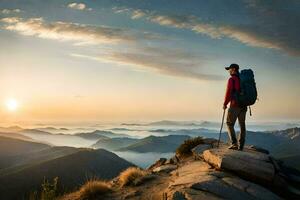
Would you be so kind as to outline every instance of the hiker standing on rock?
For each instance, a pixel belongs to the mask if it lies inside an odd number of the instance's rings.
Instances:
[[[227,114],[226,125],[227,123],[228,134],[231,144],[228,149],[234,149],[243,150],[244,145],[245,141],[246,131],[245,121],[247,109],[247,106],[243,106],[239,105],[238,100],[238,95],[240,92],[241,88],[240,84],[239,71],[239,65],[237,64],[232,64],[228,67],[224,67],[228,71],[231,77],[228,80],[226,92],[223,107],[224,111],[226,109],[229,102],[230,102],[230,105]],[[237,142],[234,126],[237,119],[238,119],[239,124],[240,128],[240,132],[239,137]]]

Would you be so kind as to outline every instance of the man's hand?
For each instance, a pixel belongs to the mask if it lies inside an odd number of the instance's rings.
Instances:
[[[226,110],[227,108],[227,106],[225,105],[223,105],[223,109]]]

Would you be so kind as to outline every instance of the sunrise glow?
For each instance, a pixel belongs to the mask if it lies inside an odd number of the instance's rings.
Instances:
[[[16,99],[12,98],[11,98],[7,100],[6,99],[5,105],[7,110],[13,112],[14,112],[18,109],[19,105],[18,101]]]

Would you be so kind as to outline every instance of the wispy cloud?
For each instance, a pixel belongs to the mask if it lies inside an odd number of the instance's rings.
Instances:
[[[144,33],[132,32],[126,29],[117,28],[104,26],[98,26],[82,24],[65,22],[57,21],[59,22],[52,22],[48,23],[41,18],[35,18],[25,19],[12,17],[10,18],[2,18],[1,21],[5,23],[4,28],[7,30],[15,31],[22,35],[35,36],[41,38],[66,41],[72,41],[76,42],[80,44],[91,44],[112,43],[129,41],[133,42],[140,39],[149,39],[155,37],[149,33]]]
[[[2,18],[1,21],[4,25],[3,27],[7,30],[14,31],[22,35],[33,36],[41,38],[63,41],[72,41],[76,44],[97,45],[105,43],[111,46],[110,50],[105,50],[106,54],[96,56],[87,54],[86,55],[72,54],[72,56],[87,58],[103,62],[107,62],[136,67],[139,69],[144,69],[153,71],[157,73],[172,76],[196,79],[197,80],[221,80],[222,77],[211,74],[204,73],[202,69],[205,64],[203,61],[205,59],[200,59],[198,55],[177,49],[154,45],[161,39],[157,35],[152,33],[131,31],[132,30],[102,26],[98,26],[65,22],[47,22],[41,18],[36,18],[24,19],[16,17],[9,17],[7,18]],[[122,51],[119,46],[117,49],[113,44],[119,44],[123,46],[124,50]],[[150,48],[147,42],[142,42],[143,40],[148,41],[153,41]]]
[[[131,14],[131,18],[133,19],[137,19],[147,16],[151,15],[152,13],[148,10],[137,9],[127,8],[113,7],[112,9],[114,13],[129,13]]]
[[[295,42],[300,43],[299,37],[291,37],[294,32],[298,30],[298,34],[300,32],[300,28],[294,24],[284,25],[279,25],[286,28],[285,30],[277,29],[272,26],[272,22],[270,19],[269,24],[262,23],[258,23],[258,25],[240,25],[226,24],[208,23],[203,21],[199,18],[195,16],[187,15],[167,15],[159,14],[153,11],[144,10],[124,9],[124,8],[119,10],[115,8],[115,13],[126,12],[130,14],[132,19],[138,19],[143,17],[147,20],[154,23],[158,24],[162,26],[166,26],[180,29],[184,29],[192,31],[198,34],[202,34],[210,37],[214,39],[230,38],[234,40],[238,41],[249,46],[273,49],[281,50],[293,55],[300,55],[300,45],[296,45],[295,46]],[[270,26],[278,32],[275,33],[267,29],[268,27],[270,30]],[[264,9],[262,10],[264,16],[270,13]],[[257,5],[251,1],[251,6],[252,8]],[[296,19],[290,18],[289,22],[294,21]],[[281,12],[280,16],[286,18]],[[277,15],[276,12],[271,12]],[[286,13],[287,16],[291,14]]]
[[[91,11],[92,9],[93,8],[89,8],[85,5],[87,4],[81,3],[77,3],[76,2],[68,4],[68,7],[72,9],[81,10],[86,10]]]
[[[143,11],[138,9],[139,10],[134,10],[131,17],[133,19],[137,19],[142,17],[146,15],[147,13]]]
[[[135,66],[141,69],[149,70],[156,73],[185,78],[200,80],[222,80],[223,77],[216,75],[205,73],[201,70],[205,64],[199,57],[191,53],[188,53],[178,49],[170,49],[147,47],[141,47],[133,51],[129,51],[123,52],[118,51],[108,52],[104,55],[92,56],[88,55],[76,54],[71,54],[71,56],[76,57],[84,58],[106,63],[113,63],[128,66]]]
[[[12,14],[19,13],[22,11],[19,9],[2,9],[1,12],[3,14]]]

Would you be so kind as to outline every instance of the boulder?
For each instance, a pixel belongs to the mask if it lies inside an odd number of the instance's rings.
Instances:
[[[250,146],[246,146],[247,149],[259,152],[267,154],[269,154],[269,151],[263,148],[253,145],[248,145]]]
[[[208,144],[213,145],[213,144],[218,142],[219,141],[213,138],[204,138],[203,141],[204,144]]]
[[[272,184],[275,174],[275,170],[273,164],[272,164],[268,155],[263,153],[257,152],[252,152],[231,150],[224,148],[219,149],[211,149],[204,151],[203,156],[205,161],[212,165],[218,169],[224,170],[228,170],[244,178],[255,182],[264,183],[270,185]]]
[[[243,191],[229,185],[225,182],[220,179],[213,177],[209,178],[211,179],[206,179],[200,180],[200,181],[193,184],[192,184],[191,188],[194,189],[208,192],[214,194],[219,197],[227,199],[239,199],[248,200],[255,199],[254,197],[247,193],[246,193]]]
[[[181,161],[179,159],[176,155],[167,160],[164,164],[174,164],[175,165],[179,163]]]
[[[265,200],[279,200],[280,198],[272,192],[259,185],[256,184],[239,178],[233,177],[226,177],[222,179],[222,180],[227,183],[227,184],[239,189],[239,190],[244,191],[245,191],[251,195],[258,199]]]
[[[168,199],[175,200],[202,200],[200,199],[209,200],[219,200],[223,199],[211,193],[204,191],[197,190],[189,188],[182,188],[178,190],[177,190],[170,195],[168,196],[172,197]]]
[[[160,172],[169,172],[174,170],[178,167],[176,165],[166,164],[168,165],[163,165],[153,169],[152,172],[157,172],[155,173]]]
[[[153,169],[165,164],[167,160],[166,158],[161,158],[158,160],[153,164],[149,167],[148,166],[148,170],[153,170]]]
[[[207,200],[219,200],[223,199],[211,193],[204,191],[197,190],[190,188],[185,188],[184,191],[184,193],[187,199],[190,200],[202,200],[200,199]]]
[[[203,157],[203,153],[204,151],[212,148],[212,145],[210,144],[200,144],[198,145],[192,149],[192,152],[195,159],[199,159]]]
[[[213,167],[205,160],[193,160],[191,159],[181,163],[178,168],[170,173],[171,178],[166,191],[168,199],[186,199],[191,200],[206,199],[210,200],[221,199],[235,199],[252,200],[256,199],[269,200],[279,200],[281,198],[266,188],[260,185],[244,179],[237,175],[234,170],[220,170]],[[245,158],[249,159],[251,158],[260,162],[268,163],[268,156],[262,153],[244,152],[236,151],[225,149],[217,149],[217,154],[214,149],[210,149],[203,152],[207,154],[210,153],[217,158],[210,157],[211,160],[221,160],[226,156],[232,159],[240,159],[241,155],[239,153],[243,154]],[[219,165],[222,169],[223,164],[214,163],[215,166]],[[231,157],[227,154],[233,154]],[[239,155],[235,155],[236,152]]]

